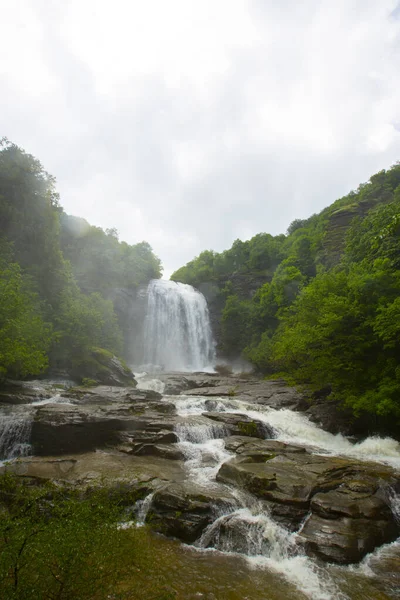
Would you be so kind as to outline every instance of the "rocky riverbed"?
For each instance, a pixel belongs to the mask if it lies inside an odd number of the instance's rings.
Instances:
[[[342,436],[324,431],[309,419],[318,420],[318,414],[300,394],[280,381],[264,381],[204,374],[162,374],[155,378],[139,377],[139,388],[104,386],[89,388],[61,386],[42,382],[24,383],[0,394],[3,429],[0,433],[0,450],[14,460],[2,466],[2,470],[11,469],[20,476],[43,480],[50,479],[66,485],[83,486],[99,484],[117,487],[142,520],[148,521],[154,530],[204,549],[208,548],[276,561],[287,561],[288,568],[302,557],[309,557],[308,569],[315,574],[318,563],[356,564],[380,547],[391,548],[390,569],[400,572],[400,561],[395,541],[399,536],[400,453],[397,442],[390,439],[371,438],[355,443]],[[393,597],[398,581],[391,578],[385,589]],[[375,558],[375,571],[383,562]]]

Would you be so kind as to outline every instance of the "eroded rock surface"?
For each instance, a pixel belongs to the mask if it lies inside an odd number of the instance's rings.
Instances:
[[[225,412],[206,412],[202,415],[214,421],[219,422],[224,424],[231,435],[239,435],[255,437],[263,439],[275,437],[273,428],[256,419],[253,419],[244,414],[231,413]]]
[[[160,489],[155,493],[148,516],[152,526],[158,531],[186,542],[194,542],[201,534],[207,526],[215,520],[218,509],[231,507],[235,505],[235,501],[226,490],[212,489],[207,490],[192,483],[186,482],[170,484]]]
[[[202,378],[202,385],[194,388],[188,388],[184,393],[190,396],[209,396],[230,397],[258,404],[272,406],[275,408],[289,408],[294,409],[307,408],[307,404],[301,394],[280,380],[270,380],[242,379],[234,377],[228,378],[221,378],[213,380]]]
[[[400,475],[389,467],[336,456],[317,455],[307,448],[273,439],[276,432],[262,421],[235,412],[234,400],[279,408],[304,408],[303,397],[279,381],[263,381],[197,374],[163,376],[167,391],[182,389],[184,396],[206,396],[206,401],[198,400],[209,412],[184,416],[177,415],[174,400],[155,391],[104,385],[91,388],[79,387],[67,390],[53,387],[18,386],[17,400],[30,405],[39,400],[55,402],[28,408],[34,415],[31,440],[35,456],[21,459],[10,466],[19,476],[53,480],[74,485],[89,485],[99,482],[120,486],[127,500],[155,492],[148,516],[154,529],[188,542],[196,541],[221,510],[232,511],[239,495],[231,489],[244,490],[259,499],[276,521],[291,531],[300,531],[298,538],[309,554],[323,560],[344,563],[356,562],[377,546],[395,539],[400,532],[389,505],[389,490],[400,490]],[[177,442],[200,443],[213,438],[225,438],[225,449],[234,455],[219,468],[216,485],[200,486],[190,481],[185,460],[185,445]],[[234,534],[235,518],[226,518],[219,533],[229,541]],[[203,466],[215,466],[215,457],[205,455]],[[246,545],[245,530],[240,532],[239,548]]]
[[[77,388],[63,394],[54,404],[47,404],[38,407],[33,421],[31,438],[34,454],[42,456],[75,452],[80,453],[110,445],[118,444],[121,440],[121,432],[132,431],[147,431],[156,432],[163,429],[174,429],[174,422],[167,415],[175,412],[174,405],[161,400],[161,395],[156,392],[105,386],[99,386],[91,389]],[[61,403],[63,398],[68,403]]]
[[[271,516],[291,530],[297,530],[307,516],[306,522],[301,530],[300,536],[308,553],[329,561],[344,563],[356,562],[379,545],[392,541],[399,535],[400,531],[389,505],[389,491],[400,484],[398,476],[390,467],[368,463],[362,463],[346,458],[314,455],[303,448],[284,444],[272,440],[262,441],[236,437],[226,440],[226,447],[237,453],[236,457],[222,465],[217,475],[218,481],[243,488],[269,504]]]

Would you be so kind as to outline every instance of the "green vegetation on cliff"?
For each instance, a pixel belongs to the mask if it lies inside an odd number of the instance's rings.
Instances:
[[[365,413],[378,418],[400,422],[400,164],[372,176],[370,181],[309,219],[295,221],[289,226],[287,234],[274,237],[262,233],[246,242],[236,241],[230,249],[220,254],[207,251],[173,274],[172,278],[194,285],[204,291],[217,318],[220,352],[229,357],[243,355],[265,374],[280,372],[289,376],[294,381],[316,390],[324,389],[335,399],[351,407],[355,414]]]
[[[111,299],[113,290],[118,287],[133,288],[160,276],[160,262],[145,241],[132,246],[118,240],[116,230],[104,230],[91,226],[82,219],[66,215],[60,205],[54,178],[45,171],[38,160],[3,138],[0,142],[0,379],[6,376],[16,378],[41,373],[48,367],[79,371],[79,366],[93,360],[92,348],[103,348],[116,355],[123,354],[123,336],[116,317]]]

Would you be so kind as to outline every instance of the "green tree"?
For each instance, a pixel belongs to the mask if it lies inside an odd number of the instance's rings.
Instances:
[[[6,376],[17,378],[40,373],[44,371],[48,364],[47,352],[51,342],[51,326],[43,320],[40,303],[37,295],[30,291],[28,283],[22,274],[20,266],[16,263],[6,261],[0,257],[0,379]]]

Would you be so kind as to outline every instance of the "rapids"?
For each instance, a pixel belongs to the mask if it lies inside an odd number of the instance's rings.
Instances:
[[[250,572],[258,573],[272,581],[276,576],[283,577],[289,586],[282,598],[308,598],[314,600],[354,600],[358,598],[400,598],[396,582],[388,578],[381,591],[378,577],[385,579],[380,571],[384,561],[397,561],[400,553],[400,540],[382,547],[366,557],[359,565],[348,567],[324,564],[306,556],[296,541],[296,533],[289,532],[270,517],[265,504],[257,500],[248,493],[230,489],[236,499],[235,503],[215,511],[215,519],[194,544],[198,552],[220,553],[245,559]],[[400,470],[400,446],[394,439],[371,437],[356,445],[342,435],[333,435],[324,431],[311,422],[302,414],[286,409],[278,410],[233,398],[213,398],[213,411],[245,414],[266,423],[274,428],[277,440],[289,443],[306,446],[315,453],[347,456],[361,460],[382,462]],[[227,435],[222,423],[207,422],[201,415],[207,411],[208,397],[181,396],[165,396],[168,401],[174,403],[178,415],[186,419],[176,427],[180,447],[186,459],[185,465],[188,480],[207,489],[227,486],[216,481],[216,475],[221,465],[234,456],[225,449],[223,438]],[[393,513],[400,518],[400,498],[393,493],[392,503]],[[151,383],[147,380],[146,386],[161,389],[161,381],[155,380]],[[274,596],[265,589],[265,595],[259,596],[268,600]],[[147,511],[151,502],[150,498],[145,502]],[[258,596],[248,595],[249,600]]]

